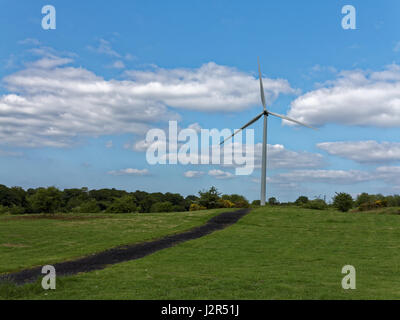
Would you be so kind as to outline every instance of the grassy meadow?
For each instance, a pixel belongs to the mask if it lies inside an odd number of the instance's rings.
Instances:
[[[40,281],[19,287],[9,284],[0,285],[0,299],[400,299],[400,216],[397,211],[357,212],[342,213],[334,210],[316,210],[276,206],[255,209],[233,226],[198,239],[186,242],[140,259],[113,265],[103,270],[57,278],[57,289],[46,291],[41,288]],[[12,219],[8,216],[0,218],[0,272],[4,273],[31,266],[68,259],[122,244],[132,243],[151,239],[199,225],[220,211],[201,211],[178,213],[127,215],[109,215],[79,220],[47,219]],[[356,268],[356,290],[345,290],[341,288],[342,267],[349,264]]]

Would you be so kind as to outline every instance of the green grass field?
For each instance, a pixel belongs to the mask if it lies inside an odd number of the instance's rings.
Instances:
[[[41,288],[40,281],[20,287],[9,285],[0,285],[0,299],[400,299],[400,214],[356,213],[342,213],[335,211],[320,211],[286,207],[268,207],[255,209],[233,226],[196,240],[189,241],[138,260],[113,265],[103,270],[57,279],[57,289],[46,291]],[[0,221],[0,243],[14,243],[26,246],[0,246],[0,267],[2,272],[73,257],[121,244],[159,237],[167,233],[179,231],[203,222],[216,212],[193,212],[150,215],[136,215],[132,217],[118,215],[105,218],[78,221],[58,220],[26,220]],[[356,290],[345,290],[341,288],[342,268],[346,264],[354,265],[357,273]]]

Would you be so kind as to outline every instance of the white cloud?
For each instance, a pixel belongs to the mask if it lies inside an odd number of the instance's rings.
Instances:
[[[41,69],[50,69],[71,63],[73,60],[69,58],[49,57],[45,57],[41,59],[28,64],[29,68],[32,69],[38,68]]]
[[[25,45],[40,45],[40,41],[35,38],[26,38],[26,39],[18,41],[18,44]]]
[[[324,166],[325,164],[323,157],[321,154],[304,151],[294,151],[287,149],[283,145],[279,144],[272,145],[268,143],[267,148],[267,165],[269,169],[285,169],[308,168],[316,168]],[[255,168],[261,168],[262,152],[262,143],[258,143],[254,145],[254,162]],[[233,145],[233,154],[235,159],[235,154],[245,153],[250,154],[249,145],[243,145],[242,152],[240,152],[240,147],[234,147],[239,144],[235,142]]]
[[[110,141],[107,141],[105,145],[107,149],[108,148],[112,148],[113,147],[113,143],[112,140],[108,140]]]
[[[64,147],[70,145],[75,140],[84,136],[95,136],[120,133],[144,133],[152,122],[178,118],[176,114],[169,111],[166,106],[145,96],[136,94],[135,89],[135,84],[129,81],[106,80],[83,68],[60,66],[62,59],[50,59],[46,57],[30,65],[25,69],[5,77],[4,82],[11,93],[0,96],[0,143],[18,146],[45,146]]]
[[[400,50],[400,41],[398,41],[395,45],[393,49],[394,52],[399,52]]]
[[[221,170],[215,169],[214,169],[208,172],[209,175],[214,177],[218,179],[230,179],[235,177],[235,175],[229,172]]]
[[[400,143],[394,142],[379,142],[371,140],[366,141],[357,141],[335,142],[326,142],[317,144],[318,147],[328,152],[329,154],[352,160],[361,163],[372,163],[389,162],[400,161]]]
[[[292,102],[288,116],[311,125],[320,126],[329,123],[335,123],[349,125],[387,127],[395,127],[400,125],[400,66],[396,64],[388,65],[383,71],[365,71],[361,70],[345,71],[340,72],[339,76],[336,80],[325,83],[325,87],[311,91],[299,97]]]
[[[197,123],[193,123],[188,126],[188,129],[192,129],[196,131],[198,133],[200,133],[201,129],[202,129],[200,125],[198,124],[200,123],[195,122]]]
[[[157,68],[153,71],[141,71],[133,70],[125,72],[126,76],[137,84],[138,88],[138,93],[153,97],[166,104],[174,107],[202,111],[224,111],[229,112],[243,110],[259,102],[259,86],[257,78],[233,68],[218,65],[212,62],[209,62],[196,69],[167,69]],[[269,102],[273,100],[280,94],[293,94],[298,92],[290,86],[287,80],[263,78],[264,86]]]
[[[380,179],[384,181],[389,184],[390,184],[391,187],[400,187],[400,166],[383,166],[376,168],[376,172],[375,172],[377,179]]]
[[[120,60],[117,60],[113,62],[109,67],[111,68],[120,69],[124,69],[125,67],[125,66],[124,62]]]
[[[346,185],[358,183],[374,181],[379,182],[384,182],[390,185],[391,187],[396,186],[400,186],[400,166],[381,166],[371,171],[349,170],[295,170],[285,173],[278,174],[266,179],[267,183],[280,184],[290,184],[290,183],[298,185],[300,183],[324,183],[340,185]]]
[[[375,172],[371,173],[362,171],[354,170],[295,170],[285,173],[277,174],[271,177],[267,177],[267,184],[271,184],[281,189],[289,190],[304,190],[304,183],[319,183],[335,185],[349,185],[380,179]],[[253,179],[252,181],[256,183],[260,183],[260,179]]]
[[[132,168],[125,168],[127,169],[115,170],[114,170],[107,172],[108,174],[117,176],[124,175],[131,175],[140,176],[144,176],[149,174],[149,171],[146,169],[141,169],[143,170]]]
[[[127,133],[144,134],[152,123],[178,119],[180,117],[169,108],[195,109],[201,111],[227,111],[226,106],[229,106],[229,112],[244,109],[259,101],[257,79],[250,75],[231,68],[210,63],[204,65],[197,69],[156,69],[156,71],[129,71],[130,78],[126,80],[105,79],[88,70],[64,65],[72,62],[72,58],[62,58],[54,55],[54,51],[39,47],[37,54],[44,54],[43,58],[27,65],[25,69],[5,77],[3,81],[9,93],[0,96],[0,144],[7,144],[15,146],[44,146],[63,147],[68,146],[83,137]],[[265,79],[266,92],[271,98],[283,93],[295,93],[286,80]],[[193,128],[200,127],[193,123]]]
[[[88,46],[88,49],[98,53],[103,54],[114,57],[120,58],[121,56],[119,53],[112,49],[111,44],[110,42],[104,39],[100,39],[98,44],[96,47],[90,46]]]
[[[3,150],[0,149],[0,157],[18,157],[22,156],[22,153],[20,152],[15,152]]]
[[[274,176],[272,181],[280,182],[284,181],[289,182],[317,182],[339,184],[350,184],[360,182],[368,181],[372,180],[374,176],[367,172],[355,170],[296,170],[286,173],[282,173]]]
[[[202,171],[186,171],[184,174],[185,177],[190,178],[196,178],[200,177],[204,175],[204,172]]]

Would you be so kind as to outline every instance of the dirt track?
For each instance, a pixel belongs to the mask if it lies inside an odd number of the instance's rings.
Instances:
[[[95,254],[81,258],[76,260],[63,262],[54,264],[57,276],[69,275],[103,269],[109,265],[141,258],[160,250],[171,247],[175,245],[189,240],[196,239],[211,233],[214,231],[223,229],[235,223],[242,217],[250,211],[250,209],[241,209],[233,212],[225,212],[209,220],[206,224],[181,233],[165,237],[157,240],[136,244],[117,247]],[[6,280],[11,281],[17,284],[22,284],[35,281],[44,274],[41,274],[41,267],[35,267],[37,268],[28,269],[0,276],[0,280]]]

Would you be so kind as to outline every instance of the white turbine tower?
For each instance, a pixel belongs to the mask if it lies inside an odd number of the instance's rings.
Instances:
[[[258,58],[258,66],[260,87],[261,99],[263,107],[263,112],[258,115],[253,119],[236,131],[230,136],[220,143],[220,145],[231,138],[239,132],[243,130],[264,116],[263,134],[262,153],[261,183],[261,193],[260,202],[263,207],[265,205],[266,195],[266,178],[267,156],[267,121],[269,114],[301,125],[309,128],[316,129],[303,123],[280,114],[274,113],[266,109],[266,105],[263,85],[261,73],[260,63]]]

